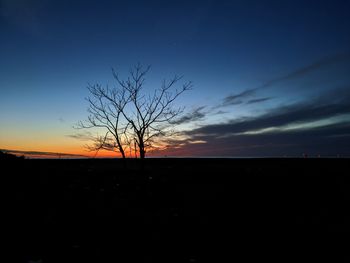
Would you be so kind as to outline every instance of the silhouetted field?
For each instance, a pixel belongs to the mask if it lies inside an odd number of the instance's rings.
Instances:
[[[347,159],[159,159],[133,160],[96,160],[8,160],[2,163],[2,184],[5,189],[5,228],[9,234],[8,244],[11,248],[13,262],[208,262],[254,262],[258,261],[277,262],[314,262],[320,259],[336,262],[348,262],[347,244],[339,236],[348,236],[350,229],[350,183]]]

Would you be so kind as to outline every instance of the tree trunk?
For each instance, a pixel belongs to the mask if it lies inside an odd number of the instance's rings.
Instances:
[[[123,159],[125,159],[126,158],[125,153],[123,149],[120,149],[120,153],[121,153]]]
[[[124,149],[120,141],[118,136],[114,137],[116,138],[117,146],[118,144],[118,149],[121,154],[123,159],[127,158],[126,157],[125,154]]]
[[[140,159],[144,159],[145,158],[146,150],[145,152],[145,147],[143,139],[143,133],[139,132],[137,132],[138,140],[137,144],[138,144],[139,151],[140,157]]]
[[[142,140],[140,140],[139,146],[139,150],[140,158],[143,159],[145,158],[145,155],[146,153],[144,144]]]
[[[145,150],[140,148],[140,158],[143,159],[145,158]]]

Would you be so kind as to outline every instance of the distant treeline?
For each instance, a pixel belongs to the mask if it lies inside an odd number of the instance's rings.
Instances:
[[[2,151],[0,151],[0,160],[9,160],[24,159],[24,156],[17,156],[13,154],[4,152]]]

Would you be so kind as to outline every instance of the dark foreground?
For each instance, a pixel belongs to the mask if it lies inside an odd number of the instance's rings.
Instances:
[[[10,245],[11,260],[6,262],[158,262],[287,262],[315,262],[321,260],[336,262],[349,262],[348,241],[341,238],[348,237],[350,230],[350,184],[348,159],[242,159],[236,160],[214,159],[148,159],[143,162],[139,160],[55,160],[22,160],[2,162],[2,184],[6,194],[3,226],[8,234],[6,243]]]

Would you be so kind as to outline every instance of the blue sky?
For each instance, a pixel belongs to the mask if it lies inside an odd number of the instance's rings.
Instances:
[[[139,62],[145,65],[153,65],[147,77],[147,88],[151,89],[158,86],[164,78],[168,79],[175,74],[184,75],[184,79],[193,81],[194,89],[181,97],[178,103],[186,106],[186,115],[198,117],[178,127],[186,134],[181,151],[177,147],[172,154],[219,155],[298,155],[305,151],[315,154],[350,154],[347,109],[350,79],[350,1],[90,1],[0,0],[0,149],[77,152],[82,143],[67,136],[75,132],[71,125],[87,116],[85,98],[88,94],[86,89],[87,83],[113,84],[111,66],[125,76],[131,66]],[[269,129],[270,123],[238,132],[231,125],[240,121],[250,123],[254,120],[282,112],[286,121],[275,125],[295,125],[299,120],[289,120],[288,110],[309,109],[311,106],[343,105],[326,114],[313,119],[303,119],[301,113],[299,123],[306,125],[307,134],[317,134],[320,127],[305,124],[329,118],[342,126],[341,136],[334,141],[321,144],[323,136],[335,136],[339,127],[330,127],[314,144],[306,143],[307,136],[291,134],[282,129],[262,135],[241,134],[256,129]],[[226,125],[224,129],[218,128],[216,138],[202,132],[217,124]],[[204,143],[191,144],[197,137]],[[220,143],[233,146],[223,148]],[[343,116],[339,119],[333,117],[338,115]],[[202,138],[195,131],[201,132]]]

